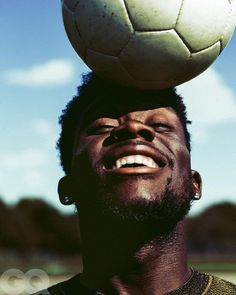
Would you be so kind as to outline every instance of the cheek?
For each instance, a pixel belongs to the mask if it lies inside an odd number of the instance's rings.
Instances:
[[[158,140],[157,145],[162,144],[162,146],[168,154],[171,152],[174,159],[174,165],[173,169],[176,170],[180,171],[182,170],[183,172],[190,169],[190,154],[185,144],[184,137],[182,136],[170,138],[166,137],[163,137],[159,136]]]
[[[191,172],[190,155],[187,149],[186,147],[186,149],[182,147],[174,151],[176,156],[174,167],[173,167],[171,179],[172,179],[170,186],[170,189],[172,189],[176,192],[180,194],[183,194],[189,190],[191,183]]]
[[[190,183],[188,182],[191,181],[191,171],[190,156],[189,152],[186,147],[186,149],[184,149],[183,148],[178,151],[177,156],[176,174],[177,181],[181,187],[184,184]]]
[[[78,144],[78,147],[75,149],[74,162],[76,166],[83,166],[81,167],[87,166],[94,167],[96,164],[101,158],[102,141],[98,139],[94,138],[81,138],[80,141],[84,144]]]
[[[182,146],[179,150],[178,153],[179,151],[179,159],[180,163],[187,164],[188,164],[189,168],[190,166],[190,154],[186,146]]]

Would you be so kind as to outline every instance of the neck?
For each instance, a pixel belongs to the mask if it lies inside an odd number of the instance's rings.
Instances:
[[[147,225],[128,224],[122,224],[116,221],[104,221],[99,220],[99,226],[96,221],[99,219],[87,220],[83,224],[81,217],[81,231],[83,250],[83,267],[84,269],[81,281],[92,289],[97,289],[101,290],[106,294],[138,295],[141,294],[157,295],[167,293],[178,288],[186,282],[190,275],[190,271],[187,264],[184,230],[184,223],[180,222],[172,232],[168,234],[156,234],[156,229]]]

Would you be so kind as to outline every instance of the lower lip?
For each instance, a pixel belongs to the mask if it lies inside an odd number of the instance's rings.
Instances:
[[[129,175],[146,174],[153,174],[157,173],[160,169],[159,167],[155,168],[143,167],[128,167],[126,168],[111,169],[105,171],[108,173],[117,174]]]

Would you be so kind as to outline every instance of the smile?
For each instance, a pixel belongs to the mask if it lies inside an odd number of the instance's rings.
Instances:
[[[117,145],[112,149],[107,152],[103,159],[103,168],[107,173],[132,175],[139,174],[155,174],[160,172],[167,164],[167,158],[161,151],[156,148],[152,148],[145,143],[145,144],[135,141],[130,140],[124,144]]]
[[[115,170],[121,168],[134,168],[143,167],[154,168],[158,168],[158,166],[152,158],[142,155],[128,155],[130,156],[125,156],[120,158],[116,160],[112,167],[112,170]]]

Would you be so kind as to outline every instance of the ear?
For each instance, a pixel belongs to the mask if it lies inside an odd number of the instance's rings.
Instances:
[[[72,179],[70,175],[67,175],[63,177],[59,180],[58,187],[58,193],[60,202],[64,205],[70,205],[74,203],[75,202],[74,198],[73,189],[73,184]]]
[[[195,194],[195,195],[194,199],[197,200],[201,198],[202,194],[202,182],[201,175],[199,174],[200,173],[194,170],[191,170],[192,177],[192,181],[193,191]]]

